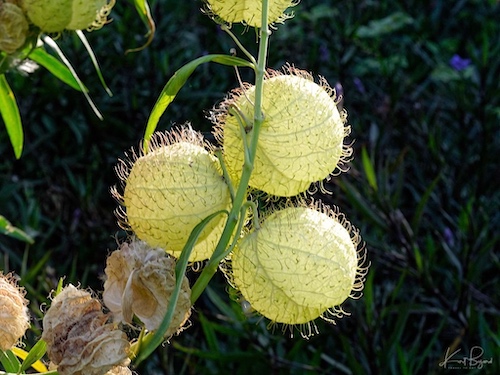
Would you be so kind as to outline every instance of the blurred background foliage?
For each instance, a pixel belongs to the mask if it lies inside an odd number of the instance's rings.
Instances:
[[[328,183],[333,195],[319,198],[339,206],[362,232],[372,265],[361,300],[345,302],[344,308],[352,314],[333,325],[318,323],[321,334],[306,340],[268,325],[264,318],[246,316],[219,274],[194,309],[192,327],[160,349],[137,372],[144,374],[217,374],[228,371],[235,374],[407,374],[458,373],[439,366],[448,348],[462,359],[475,345],[484,349],[483,359],[493,359],[481,369],[461,370],[465,373],[500,374],[500,309],[499,286],[500,162],[500,5],[497,1],[475,0],[450,1],[384,0],[378,1],[304,0],[294,10],[295,18],[278,27],[271,38],[269,66],[278,69],[287,63],[323,76],[333,85],[339,82],[343,88],[343,106],[348,110],[355,152],[350,171]],[[108,188],[117,183],[113,167],[129,148],[140,144],[148,114],[164,84],[180,66],[206,53],[228,53],[235,45],[210,19],[200,13],[201,1],[155,0],[150,3],[158,31],[151,45],[141,52],[125,54],[125,50],[142,45],[146,30],[130,3],[118,1],[112,13],[113,23],[87,36],[99,60],[113,97],[106,95],[78,38],[70,33],[61,35],[57,42],[70,59],[103,114],[104,122],[96,117],[81,94],[64,85],[41,68],[28,76],[14,72],[7,74],[20,106],[25,132],[25,148],[22,158],[16,161],[4,129],[0,130],[0,214],[35,238],[31,245],[1,235],[1,269],[18,273],[28,291],[35,324],[27,339],[29,347],[39,335],[40,309],[59,277],[100,291],[106,256],[126,234],[119,231],[113,212],[115,205]],[[209,133],[211,125],[205,113],[237,84],[234,71],[227,67],[206,64],[197,70],[162,119],[159,129],[190,121],[198,129]],[[255,51],[256,33],[233,27],[245,46]],[[249,72],[241,71],[244,79],[251,79]]]

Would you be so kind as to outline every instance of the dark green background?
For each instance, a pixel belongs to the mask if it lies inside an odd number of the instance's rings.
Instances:
[[[191,327],[155,353],[147,364],[136,370],[141,374],[394,374],[465,373],[494,374],[500,372],[499,284],[500,164],[500,5],[496,1],[304,1],[293,9],[296,17],[277,27],[270,40],[269,66],[278,69],[286,62],[325,77],[332,85],[341,82],[355,151],[350,171],[328,184],[334,195],[321,198],[338,206],[361,231],[372,264],[362,298],[343,305],[352,314],[333,325],[318,323],[321,334],[308,340],[281,332],[280,326],[266,330],[267,320],[244,316],[220,274],[194,308]],[[182,65],[206,53],[229,53],[233,41],[200,11],[201,1],[151,1],[157,32],[152,44],[144,51],[124,55],[125,50],[143,44],[146,30],[131,4],[119,0],[112,13],[113,22],[88,36],[114,96],[107,97],[78,38],[66,32],[56,41],[72,61],[105,118],[98,121],[82,95],[59,82],[42,68],[26,77],[12,72],[7,77],[16,94],[25,127],[25,149],[21,160],[15,160],[4,129],[0,130],[0,214],[36,238],[34,246],[1,236],[2,270],[19,273],[32,304],[34,328],[27,338],[29,347],[38,336],[41,319],[39,308],[60,278],[99,290],[106,255],[116,248],[116,237],[123,238],[112,211],[117,207],[108,190],[118,182],[113,170],[116,160],[141,140],[149,112],[167,79]],[[160,130],[189,120],[199,131],[211,130],[205,113],[237,84],[232,68],[206,64],[197,70],[159,123]],[[483,359],[493,358],[482,370],[444,370],[439,364],[449,347],[460,349],[460,359],[475,345],[484,349]],[[256,50],[256,33],[233,29],[252,53]],[[455,54],[470,61],[468,67],[458,72],[449,62]],[[241,71],[244,78],[251,79],[247,71]],[[371,166],[377,181],[370,177]]]

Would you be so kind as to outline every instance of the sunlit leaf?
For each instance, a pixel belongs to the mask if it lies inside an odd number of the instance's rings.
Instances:
[[[16,158],[19,159],[22,153],[24,138],[21,117],[14,94],[9,85],[4,74],[0,74],[0,112],[6,127],[14,152]]]
[[[17,357],[13,354],[11,350],[4,351],[0,350],[0,362],[2,365],[5,371],[11,373],[18,373],[21,367],[21,364]]]
[[[50,54],[42,48],[35,48],[30,54],[29,58],[45,68],[56,77],[74,89],[82,92],[82,87],[75,78],[70,69],[64,64],[59,60]],[[83,89],[87,90],[83,86]]]
[[[29,352],[24,351],[24,350],[16,347],[12,349],[13,353],[20,358],[24,360],[23,361],[20,372],[26,371],[30,367],[41,373],[42,372],[47,372],[48,370],[47,368],[40,360],[46,352],[46,342],[40,339],[32,348]]]
[[[227,55],[212,54],[197,58],[177,70],[164,87],[152,110],[148,120],[144,137],[144,145],[146,149],[151,136],[154,132],[160,118],[170,104],[175,98],[177,94],[197,67],[205,63],[214,62],[224,65],[254,68],[254,65],[250,62],[240,58]]]

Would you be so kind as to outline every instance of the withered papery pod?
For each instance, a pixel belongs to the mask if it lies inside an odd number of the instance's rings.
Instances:
[[[261,27],[262,21],[262,0],[205,0],[206,4],[205,9],[206,13],[216,19],[230,24],[235,23],[241,23],[253,27]],[[290,18],[294,15],[284,13],[287,9],[298,4],[299,0],[271,0],[269,3],[268,20],[269,24],[277,23],[281,23]]]
[[[30,326],[27,306],[28,302],[24,297],[26,293],[24,289],[18,286],[12,274],[4,275],[0,271],[0,350],[8,350],[17,344],[20,339],[25,333]]]
[[[28,33],[29,25],[21,8],[16,4],[9,2],[4,2],[4,0],[0,0],[0,51],[6,52],[8,54],[12,54],[25,43],[26,37]]]
[[[147,330],[154,331],[159,327],[168,308],[171,296],[175,287],[175,262],[173,258],[166,255],[163,249],[150,247],[145,242],[134,239],[130,242],[121,244],[120,248],[112,253],[108,257],[105,270],[106,278],[104,285],[103,299],[105,304],[113,314],[114,320],[126,323],[131,323],[134,315],[140,319]],[[191,303],[190,299],[191,293],[188,280],[184,275],[180,293],[171,324],[165,335],[169,337],[182,330],[190,315],[191,309]]]
[[[289,66],[283,72],[270,71],[263,84],[262,110],[264,117],[260,132],[253,171],[249,182],[250,186],[272,195],[290,197],[305,192],[312,183],[324,180],[337,169],[342,171],[343,163],[347,161],[353,150],[343,141],[350,132],[350,127],[346,126],[346,113],[337,110],[335,92],[323,78],[319,84],[314,81],[312,76],[306,72]],[[242,88],[233,91],[228,98],[214,111],[212,119],[216,126],[216,137],[223,143],[224,159],[231,178],[237,181],[241,173],[244,157],[242,134],[248,137],[254,115],[255,86],[247,85]],[[247,127],[243,132],[241,126]]]
[[[124,186],[123,197],[115,188],[111,190],[122,206],[117,211],[117,215],[125,229],[131,229],[139,239],[147,242],[151,246],[161,248],[178,259],[194,227],[211,214],[229,209],[231,202],[229,187],[224,180],[218,159],[210,151],[210,146],[204,142],[202,134],[187,126],[164,133],[154,133],[147,152],[143,151],[138,156],[134,154],[130,160],[121,162],[115,169]],[[224,228],[226,215],[222,214],[211,220],[201,233],[189,259],[192,262],[208,259],[212,254]]]
[[[47,354],[52,363],[57,366],[57,370],[60,375],[102,375],[118,366],[125,366],[129,365],[128,353],[130,345],[124,332],[118,329],[116,324],[109,322],[110,316],[103,313],[101,303],[88,292],[69,284],[54,298],[50,307],[43,318],[43,331],[42,338],[47,344]]]
[[[252,308],[275,323],[299,326],[302,335],[307,336],[315,333],[316,327],[310,322],[319,317],[329,321],[342,317],[345,313],[339,306],[349,297],[355,297],[362,290],[367,267],[362,268],[365,261],[365,250],[357,230],[347,221],[343,215],[319,203],[308,206],[289,207],[275,211],[262,221],[261,227],[243,237],[233,252],[226,273],[234,287],[239,290],[245,300],[249,302]]]
[[[49,33],[56,33],[65,30],[93,30],[101,28],[107,21],[107,17],[115,4],[115,0],[21,0],[22,6],[30,21],[44,32]]]

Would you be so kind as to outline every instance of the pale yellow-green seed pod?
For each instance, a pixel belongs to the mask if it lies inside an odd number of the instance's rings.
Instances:
[[[0,51],[6,52],[7,54],[11,54],[24,45],[28,33],[29,25],[21,8],[16,4],[7,2],[5,3],[0,1]]]
[[[359,250],[360,237],[357,232],[342,215],[323,206],[317,204],[309,207],[290,207],[276,211],[263,220],[260,228],[255,230],[241,239],[231,256],[231,264],[228,272],[231,283],[239,290],[245,300],[249,302],[252,308],[273,322],[292,325],[304,325],[319,317],[328,320],[329,315],[340,317],[342,313],[338,306],[355,293],[362,289],[365,270],[359,267],[364,258],[363,249]]]
[[[125,184],[123,198],[115,191],[115,195],[122,200],[125,212],[118,212],[127,226],[142,240],[154,247],[160,247],[175,257],[179,257],[193,229],[204,219],[217,212],[230,209],[231,199],[229,188],[224,179],[218,160],[207,148],[201,134],[187,127],[178,130],[154,135],[149,151],[135,158],[129,165],[123,163],[118,166],[118,174]],[[212,254],[225,225],[226,215],[221,214],[208,223],[199,237],[189,259],[192,262],[208,259]]]
[[[30,326],[27,306],[28,302],[24,297],[25,293],[24,288],[19,287],[12,274],[4,275],[0,271],[0,350],[6,351],[15,346]]]
[[[104,286],[103,299],[104,303],[112,313],[114,322],[132,323],[134,314],[139,318],[147,330],[152,331],[158,329],[167,311],[176,282],[175,269],[175,262],[173,258],[166,255],[164,250],[159,248],[152,248],[142,241],[133,238],[132,241],[121,244],[119,249],[115,251],[107,258],[105,271],[106,279]],[[182,330],[191,313],[190,289],[188,279],[184,276],[177,304],[170,325],[165,334],[167,338]]]
[[[31,22],[40,28],[43,32],[54,33],[60,32],[64,30],[91,30],[101,28],[107,21],[107,17],[113,6],[116,0],[107,1],[109,0],[22,0],[22,6]]]
[[[226,23],[241,23],[253,27],[261,27],[262,21],[262,0],[206,0],[206,13],[213,17],[217,20],[221,20]],[[278,23],[282,23],[293,15],[284,13],[288,8],[297,5],[298,0],[269,0],[268,20],[269,24]]]
[[[340,113],[337,108],[334,90],[322,79],[318,85],[307,72],[288,67],[284,73],[270,72],[269,77],[265,79],[263,87],[262,110],[264,117],[260,132],[253,171],[249,182],[250,186],[276,196],[295,196],[307,190],[313,182],[325,180],[335,169],[342,170],[343,163],[347,161],[351,151],[350,147],[343,143],[351,128],[345,126],[346,116],[345,112]],[[213,120],[216,125],[216,135],[223,144],[225,162],[231,178],[237,181],[241,173],[244,157],[242,134],[251,130],[251,122],[242,132],[242,121],[252,122],[254,115],[255,86],[248,86],[242,89],[235,90],[227,100],[220,105],[214,112]]]
[[[57,366],[58,373],[62,375],[83,374],[95,375],[104,374],[117,366],[126,366],[131,362],[128,358],[129,344],[126,334],[117,328],[116,324],[108,323],[109,316],[103,313],[101,303],[88,292],[77,288],[70,284],[63,289],[53,300],[43,319],[43,329],[42,338],[47,344],[47,354],[52,363]]]

